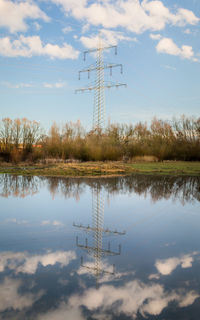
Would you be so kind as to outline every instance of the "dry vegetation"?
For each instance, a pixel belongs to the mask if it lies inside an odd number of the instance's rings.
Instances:
[[[10,173],[20,175],[58,176],[73,177],[81,177],[86,176],[90,177],[101,176],[110,176],[129,175],[133,173],[141,173],[159,175],[157,174],[172,175],[174,176],[179,175],[187,175],[200,176],[200,162],[182,162],[178,161],[156,162],[136,162],[126,163],[118,161],[100,162],[95,162],[67,163],[48,164],[44,165],[38,164],[32,165],[32,166],[26,163],[20,163],[14,166],[9,163],[5,163],[1,164],[0,169],[0,173]]]
[[[92,161],[121,161],[125,162],[140,161],[157,161],[161,162],[165,160],[186,161],[200,161],[200,119],[190,118],[183,116],[178,119],[173,119],[170,123],[165,121],[154,118],[149,126],[145,123],[139,123],[135,125],[120,125],[116,124],[110,125],[103,131],[94,131],[86,132],[79,122],[75,123],[66,123],[61,129],[55,122],[51,127],[49,133],[45,134],[38,122],[25,119],[18,119],[12,120],[8,118],[3,119],[0,123],[0,161],[17,164],[23,162],[40,163],[44,165],[55,162],[67,162],[72,160],[76,160],[81,162]]]

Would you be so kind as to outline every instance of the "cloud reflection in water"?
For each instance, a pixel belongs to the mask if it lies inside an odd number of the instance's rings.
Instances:
[[[72,260],[76,259],[76,255],[74,251],[60,251],[52,252],[50,251],[45,254],[37,255],[32,255],[26,252],[15,252],[17,253],[9,252],[1,252],[0,259],[0,272],[2,272],[7,268],[14,271],[17,274],[21,272],[22,273],[33,274],[37,271],[39,264],[43,266],[44,267],[51,265],[51,266],[57,264],[55,263],[59,263],[61,267],[67,266]]]
[[[54,319],[60,320],[64,319],[64,314],[68,320],[68,315],[71,314],[77,315],[72,319],[88,319],[81,314],[82,307],[87,308],[92,315],[92,318],[97,319],[96,316],[101,315],[103,319],[108,319],[108,314],[112,313],[111,319],[115,319],[115,316],[123,314],[134,319],[136,319],[138,312],[143,316],[150,315],[158,316],[169,303],[174,301],[180,307],[185,307],[191,305],[200,296],[194,291],[176,290],[169,292],[165,291],[163,285],[152,283],[146,284],[139,280],[128,281],[124,286],[115,287],[112,285],[103,285],[98,289],[92,288],[84,291],[83,294],[72,295],[66,303],[62,302],[58,308],[48,312],[38,317],[39,320]]]
[[[42,178],[30,177],[12,178],[5,175],[1,179],[0,189],[1,197],[27,197],[26,204],[39,199],[36,208],[40,208],[40,203],[44,214],[32,212],[22,212],[12,211],[12,217],[6,216],[8,211],[2,214],[1,235],[2,242],[8,250],[0,253],[0,307],[2,319],[53,320],[84,320],[88,319],[97,320],[134,319],[177,319],[169,316],[171,311],[173,315],[179,314],[183,308],[191,306],[195,303],[194,307],[183,310],[187,315],[192,310],[195,320],[199,318],[195,310],[199,310],[199,297],[197,263],[199,258],[198,247],[198,215],[190,215],[194,207],[197,213],[200,199],[199,193],[200,181],[199,177],[162,177],[138,176],[103,179],[74,179]],[[156,206],[157,212],[166,204],[166,213],[173,200],[173,208],[177,208],[178,214],[184,211],[182,205],[187,204],[187,219],[181,214],[182,223],[177,232],[176,225],[172,231],[166,228],[163,237],[158,231],[160,225],[158,220],[149,227],[140,224],[140,228],[135,227],[135,232],[129,232],[122,243],[124,248],[121,260],[116,260],[117,270],[115,275],[109,275],[103,274],[99,282],[99,289],[94,289],[94,283],[87,274],[86,269],[80,269],[80,253],[74,244],[75,232],[69,228],[65,230],[64,226],[72,226],[71,221],[77,219],[88,223],[90,192],[95,186],[99,186],[105,193],[109,197],[113,196],[119,206],[119,214],[116,210],[113,220],[116,227],[125,228],[122,222],[125,216],[125,203],[118,201],[121,195],[125,195],[124,201],[128,201],[130,208],[134,208],[136,199],[140,204],[141,211],[145,207],[146,215],[140,217],[149,217],[148,204],[152,205],[152,211]],[[187,247],[188,251],[182,255],[183,245],[181,241],[185,239],[182,229],[187,221],[187,234],[192,234],[194,224],[189,225],[190,218],[195,225],[194,235]],[[147,246],[143,245],[138,249],[132,245],[138,240],[142,240],[145,233],[149,241],[153,240],[148,247],[149,253],[145,257]],[[111,266],[106,259],[101,261],[104,269],[110,270]],[[79,203],[64,200],[72,197],[78,201],[83,193],[85,197]],[[112,225],[112,203],[108,211],[109,225]],[[52,214],[47,214],[43,210],[46,204],[52,207]],[[166,214],[164,222],[169,226],[169,222],[173,223],[171,216]],[[165,243],[174,243],[173,250],[168,246],[160,246],[160,242]],[[1,202],[8,206],[8,200],[4,198]],[[56,229],[55,235],[46,231]],[[25,201],[19,199],[19,208]],[[72,214],[66,214],[66,206]],[[113,240],[112,249],[118,240]],[[49,191],[54,200],[49,199]],[[91,261],[85,263],[92,267]],[[162,199],[163,203],[154,204]],[[150,274],[154,268],[156,274]],[[126,224],[133,219],[133,214]],[[33,255],[32,250],[39,253]],[[35,283],[30,288],[30,282]],[[47,252],[46,248],[52,249]],[[14,241],[16,237],[16,247]]]

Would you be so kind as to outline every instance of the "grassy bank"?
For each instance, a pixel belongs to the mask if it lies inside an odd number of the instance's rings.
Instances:
[[[0,173],[5,173],[21,175],[29,175],[52,176],[69,176],[73,177],[88,176],[105,176],[128,175],[134,173],[142,174],[169,175],[191,175],[200,176],[200,162],[143,162],[125,163],[115,161],[117,162],[93,162],[71,163],[63,163],[51,165],[28,165],[24,163],[15,166],[10,164],[0,164]]]

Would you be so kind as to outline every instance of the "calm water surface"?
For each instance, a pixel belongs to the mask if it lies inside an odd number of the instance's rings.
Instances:
[[[0,175],[0,319],[69,320],[118,320],[145,319],[172,320],[176,319],[186,320],[200,320],[200,177],[164,177],[138,176],[102,179],[64,179]]]

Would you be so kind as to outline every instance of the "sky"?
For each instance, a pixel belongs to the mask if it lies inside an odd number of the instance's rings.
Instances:
[[[54,121],[61,125],[69,121],[75,122],[79,120],[89,130],[92,125],[94,93],[82,93],[74,94],[76,89],[86,86],[95,79],[95,73],[91,75],[90,80],[85,73],[78,80],[78,72],[95,62],[95,55],[88,55],[86,61],[83,60],[83,51],[97,47],[98,32],[100,31],[105,45],[118,45],[118,53],[116,57],[114,50],[107,50],[104,55],[104,62],[123,64],[123,75],[118,68],[113,69],[111,78],[109,71],[105,71],[105,80],[127,84],[127,88],[113,88],[106,91],[106,121],[113,123],[136,123],[140,121],[149,123],[154,116],[160,119],[169,120],[182,115],[199,117],[200,92],[199,87],[200,63],[200,0],[54,0],[16,1],[6,0],[0,0],[0,118],[9,117],[13,119],[23,117],[41,122],[42,126],[48,129]]]

